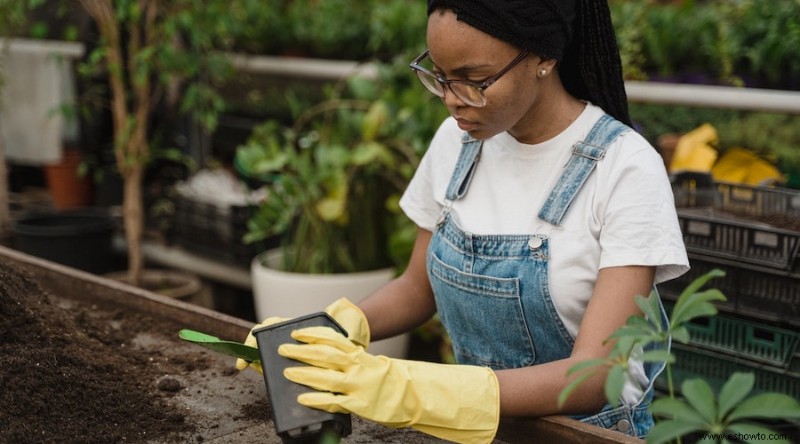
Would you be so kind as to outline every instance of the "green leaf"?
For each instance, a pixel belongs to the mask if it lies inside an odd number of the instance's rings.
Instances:
[[[669,350],[651,350],[644,353],[643,352],[642,359],[645,362],[665,362],[670,364],[675,362],[675,358]]]
[[[365,141],[374,141],[383,126],[389,117],[389,112],[386,103],[382,101],[375,101],[370,107],[364,117],[362,123],[362,136]]]
[[[703,429],[707,428],[711,425],[701,417],[694,408],[683,400],[669,397],[664,397],[654,400],[651,406],[651,413],[655,416],[668,418],[678,420],[692,424],[699,429]]]
[[[579,362],[570,367],[568,371],[567,370],[567,375],[571,375],[595,367],[602,367],[608,364],[608,359],[598,358]]]
[[[682,299],[691,294],[697,293],[700,288],[701,288],[710,280],[717,277],[725,277],[725,272],[720,269],[713,269],[705,274],[699,277],[690,283],[684,290],[679,297],[679,300]]]
[[[686,344],[690,342],[690,334],[688,330],[685,326],[679,326],[671,330],[671,335],[673,340],[681,343]]]
[[[352,154],[352,164],[359,166],[367,165],[378,162],[386,164],[387,157],[391,159],[388,149],[384,144],[372,141],[370,142],[362,143],[356,146]]]
[[[732,374],[722,387],[718,396],[719,410],[719,417],[724,419],[731,409],[732,409],[750,393],[754,385],[755,379],[753,373],[743,373],[737,372]]]
[[[681,420],[669,420],[665,421],[660,421],[655,424],[648,433],[646,437],[646,442],[649,444],[662,444],[669,443],[678,438],[693,432],[702,430],[704,429],[698,427],[693,423]]]
[[[340,219],[345,214],[345,202],[343,199],[327,198],[323,198],[315,206],[316,211],[322,220],[329,221],[335,221]]]
[[[712,424],[716,422],[717,418],[717,409],[715,396],[710,386],[705,380],[698,378],[693,378],[683,382],[681,386],[681,392],[689,403],[707,422]]]
[[[604,390],[606,398],[611,405],[615,406],[619,405],[622,391],[624,386],[626,369],[621,365],[615,365],[610,369],[604,386]]]
[[[756,395],[744,400],[735,407],[730,413],[727,418],[728,421],[736,421],[745,418],[793,419],[800,419],[800,402],[790,396],[784,394],[771,392]]]
[[[687,294],[684,298],[683,294],[676,303],[671,315],[671,326],[676,327],[684,324],[698,317],[715,315],[717,312],[716,308],[709,302],[714,301],[723,301],[727,299],[719,290],[711,289],[703,292]]]
[[[661,305],[658,297],[655,292],[652,292],[647,298],[637,295],[635,299],[637,304],[642,311],[646,320],[647,320],[660,330],[661,322]]]

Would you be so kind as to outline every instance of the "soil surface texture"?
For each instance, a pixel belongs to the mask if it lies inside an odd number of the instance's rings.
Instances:
[[[201,359],[173,360],[159,350],[145,349],[133,343],[134,333],[145,330],[164,335],[173,334],[179,329],[137,314],[83,305],[48,294],[29,276],[0,262],[0,397],[0,442],[67,442],[104,443],[145,441],[167,435],[190,436],[194,425],[187,422],[184,413],[167,402],[184,387],[172,375],[182,375],[208,365]]]
[[[259,374],[250,370],[240,372],[235,369],[233,359],[180,340],[176,334],[183,326],[164,318],[59,294],[48,292],[12,261],[0,258],[0,443],[212,443],[282,443],[271,422],[265,384]],[[390,429],[352,416],[353,431],[342,443],[437,443],[442,441],[409,429],[399,430]]]

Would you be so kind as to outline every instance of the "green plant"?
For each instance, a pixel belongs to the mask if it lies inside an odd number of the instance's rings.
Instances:
[[[390,60],[392,55],[399,53],[410,52],[420,53],[424,49],[427,24],[426,8],[424,3],[408,0],[375,1],[370,20],[370,25],[368,41],[368,49],[377,57],[382,60]]]
[[[123,220],[128,253],[129,282],[138,284],[143,265],[141,242],[144,222],[142,188],[146,166],[164,152],[158,143],[154,126],[154,111],[167,109],[166,115],[185,115],[208,131],[216,127],[218,113],[224,108],[224,102],[215,87],[233,73],[228,59],[220,50],[230,47],[236,39],[242,37],[237,29],[246,19],[244,5],[255,0],[214,1],[182,0],[163,2],[152,0],[80,0],[79,4],[93,20],[99,32],[100,41],[80,69],[84,75],[105,77],[110,90],[108,107],[111,111],[113,127],[113,144],[117,170],[123,179]]]
[[[796,18],[800,13],[800,2],[792,1],[770,3],[761,1],[748,0],[742,3],[737,29],[738,38],[741,42],[742,51],[735,68],[767,84],[788,85],[789,88],[800,88],[800,57],[800,25]]]
[[[260,4],[254,5],[248,11],[247,33],[253,35],[251,39],[237,41],[235,49],[251,53],[315,57],[328,59],[365,60],[373,58],[388,62],[395,55],[424,44],[427,19],[425,4],[409,0],[365,0],[357,2],[342,0],[265,0]]]
[[[623,71],[623,77],[628,80],[645,80],[647,76],[643,70],[643,66],[646,60],[643,52],[642,37],[643,30],[640,24],[645,16],[646,5],[641,2],[618,1],[612,2],[611,13],[617,37]]]
[[[679,82],[702,83],[719,83],[737,86],[746,85],[782,89],[797,89],[800,85],[797,80],[800,72],[800,27],[795,19],[800,13],[800,3],[793,1],[773,3],[754,0],[742,0],[733,2],[725,0],[710,0],[702,1],[616,0],[609,3],[620,46],[624,71],[629,79],[661,78]]]
[[[660,321],[660,304],[657,294],[651,293],[648,298],[637,296],[637,303],[644,316],[632,316],[627,323],[609,337],[608,341],[614,341],[612,350],[607,358],[586,361],[573,366],[568,373],[576,378],[561,392],[559,399],[561,405],[579,385],[598,372],[608,372],[604,387],[607,401],[618,406],[631,353],[640,348],[646,350],[649,345],[659,345],[656,349],[644,352],[640,358],[645,362],[666,362],[667,396],[656,399],[651,406],[652,413],[660,419],[646,437],[649,444],[669,443],[691,434],[702,434],[713,438],[704,437],[702,442],[730,443],[725,434],[738,434],[742,436],[756,436],[760,433],[771,434],[772,430],[757,422],[765,420],[796,420],[800,418],[800,402],[785,394],[769,392],[753,394],[754,378],[753,374],[733,373],[716,394],[703,378],[688,379],[682,382],[681,389],[682,398],[678,398],[672,379],[671,368],[674,358],[667,348],[670,338],[681,343],[689,343],[688,323],[698,318],[717,315],[713,301],[725,301],[725,296],[717,289],[700,290],[711,279],[724,276],[724,272],[715,269],[691,282],[677,299],[666,328]],[[748,439],[744,442],[762,442]],[[770,442],[789,442],[776,440]]]
[[[371,270],[391,265],[402,267],[409,256],[414,233],[413,227],[400,211],[397,202],[436,128],[445,116],[445,107],[430,105],[429,96],[418,88],[408,88],[412,80],[405,55],[393,64],[377,64],[378,78],[351,77],[342,85],[344,89],[330,89],[326,100],[308,109],[299,110],[291,127],[270,120],[256,128],[247,143],[237,149],[236,164],[242,174],[270,183],[271,192],[249,223],[246,241],[255,242],[277,234],[283,237],[285,269],[298,272],[326,273]]]

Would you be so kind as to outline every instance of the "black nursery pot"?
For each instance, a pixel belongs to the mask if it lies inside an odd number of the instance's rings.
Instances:
[[[110,271],[113,253],[112,245],[114,228],[114,221],[108,213],[100,210],[86,209],[60,212],[31,214],[20,218],[12,223],[13,245],[17,250],[55,262],[92,273],[101,274]]]

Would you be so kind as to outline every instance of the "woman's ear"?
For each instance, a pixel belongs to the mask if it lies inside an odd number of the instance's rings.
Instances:
[[[540,58],[536,68],[536,74],[538,78],[544,78],[548,76],[552,73],[556,66],[556,59]]]

